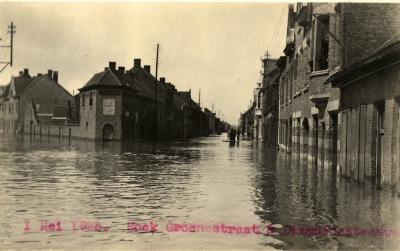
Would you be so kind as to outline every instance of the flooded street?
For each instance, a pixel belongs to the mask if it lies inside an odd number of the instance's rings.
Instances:
[[[114,249],[211,249],[215,250],[230,249],[262,250],[269,249],[397,249],[400,245],[400,236],[373,234],[321,234],[307,235],[300,231],[288,233],[288,229],[294,229],[322,227],[333,228],[347,227],[368,229],[391,229],[400,230],[399,199],[387,192],[377,191],[366,185],[362,186],[338,177],[327,170],[320,170],[302,165],[286,154],[256,142],[244,141],[232,146],[223,141],[226,135],[194,139],[190,141],[159,144],[154,148],[152,144],[134,143],[97,143],[86,141],[59,142],[58,138],[45,138],[31,141],[27,138],[0,138],[0,249]],[[189,231],[186,227],[176,231],[171,226],[183,224],[241,226],[251,229],[251,233],[237,233],[197,231]],[[155,232],[137,231],[128,231],[128,222],[144,225],[158,224]],[[264,231],[269,224],[274,224],[273,231]],[[89,224],[97,222],[97,228],[89,229]],[[252,231],[254,226],[258,226],[259,234]],[[47,221],[47,228],[43,228],[43,221]]]

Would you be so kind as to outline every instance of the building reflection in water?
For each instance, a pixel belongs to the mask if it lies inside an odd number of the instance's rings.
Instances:
[[[398,237],[358,236],[337,237],[332,235],[328,236],[315,236],[305,237],[301,235],[285,235],[283,230],[285,226],[306,227],[355,227],[371,229],[378,228],[382,229],[387,228],[400,229],[399,214],[399,199],[390,193],[377,190],[367,184],[363,186],[351,181],[337,176],[334,171],[316,167],[289,155],[268,147],[262,151],[254,150],[253,155],[255,164],[254,187],[254,201],[256,205],[256,213],[264,223],[279,224],[283,226],[282,230],[276,229],[277,234],[276,238],[284,242],[285,246],[277,246],[281,248],[299,249],[342,248],[391,249],[397,248],[399,243]],[[255,150],[262,147],[256,142]]]

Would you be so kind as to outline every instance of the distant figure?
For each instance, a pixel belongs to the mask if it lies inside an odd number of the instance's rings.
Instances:
[[[237,132],[237,141],[241,140],[240,139],[240,129],[238,129]]]
[[[229,141],[231,142],[235,142],[236,136],[236,132],[232,127],[228,133]]]

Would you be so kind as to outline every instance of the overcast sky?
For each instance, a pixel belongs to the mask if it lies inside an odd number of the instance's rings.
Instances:
[[[274,58],[280,56],[284,46],[287,17],[287,8],[285,3],[257,3],[253,4],[239,3],[146,3],[20,3],[0,2],[0,36],[2,45],[8,43],[7,26],[12,20],[17,27],[15,36],[14,65],[0,73],[0,86],[8,83],[12,74],[17,75],[22,68],[29,68],[31,75],[51,69],[59,71],[59,82],[72,93],[85,84],[95,72],[102,71],[109,61],[116,61],[118,66],[132,67],[133,58],[142,58],[142,64],[150,64],[152,73],[155,69],[155,49],[158,42],[161,47],[159,77],[164,77],[175,85],[178,90],[187,90],[191,87],[193,100],[198,101],[198,91],[201,87],[201,104],[211,108],[213,102],[216,110],[225,116],[229,122],[236,124],[240,113],[246,109],[252,97],[253,89],[260,78],[261,63],[260,58],[268,49]],[[0,47],[0,61],[8,60],[8,50]],[[277,26],[281,28],[275,32]]]

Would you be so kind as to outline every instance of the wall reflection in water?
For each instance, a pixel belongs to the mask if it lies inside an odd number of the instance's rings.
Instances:
[[[265,151],[253,151],[256,174],[253,181],[255,194],[254,198],[257,208],[255,212],[263,222],[283,225],[283,230],[275,229],[279,234],[275,237],[287,244],[280,248],[309,249],[331,248],[384,249],[397,249],[399,244],[399,237],[383,237],[367,235],[361,236],[323,236],[305,237],[299,234],[294,236],[285,234],[284,226],[307,227],[328,226],[332,228],[337,227],[356,227],[370,229],[378,228],[383,229],[387,228],[400,229],[399,208],[400,204],[396,195],[375,189],[367,183],[363,186],[350,180],[338,177],[335,171],[310,166],[307,162],[301,161],[297,158],[271,148]]]

